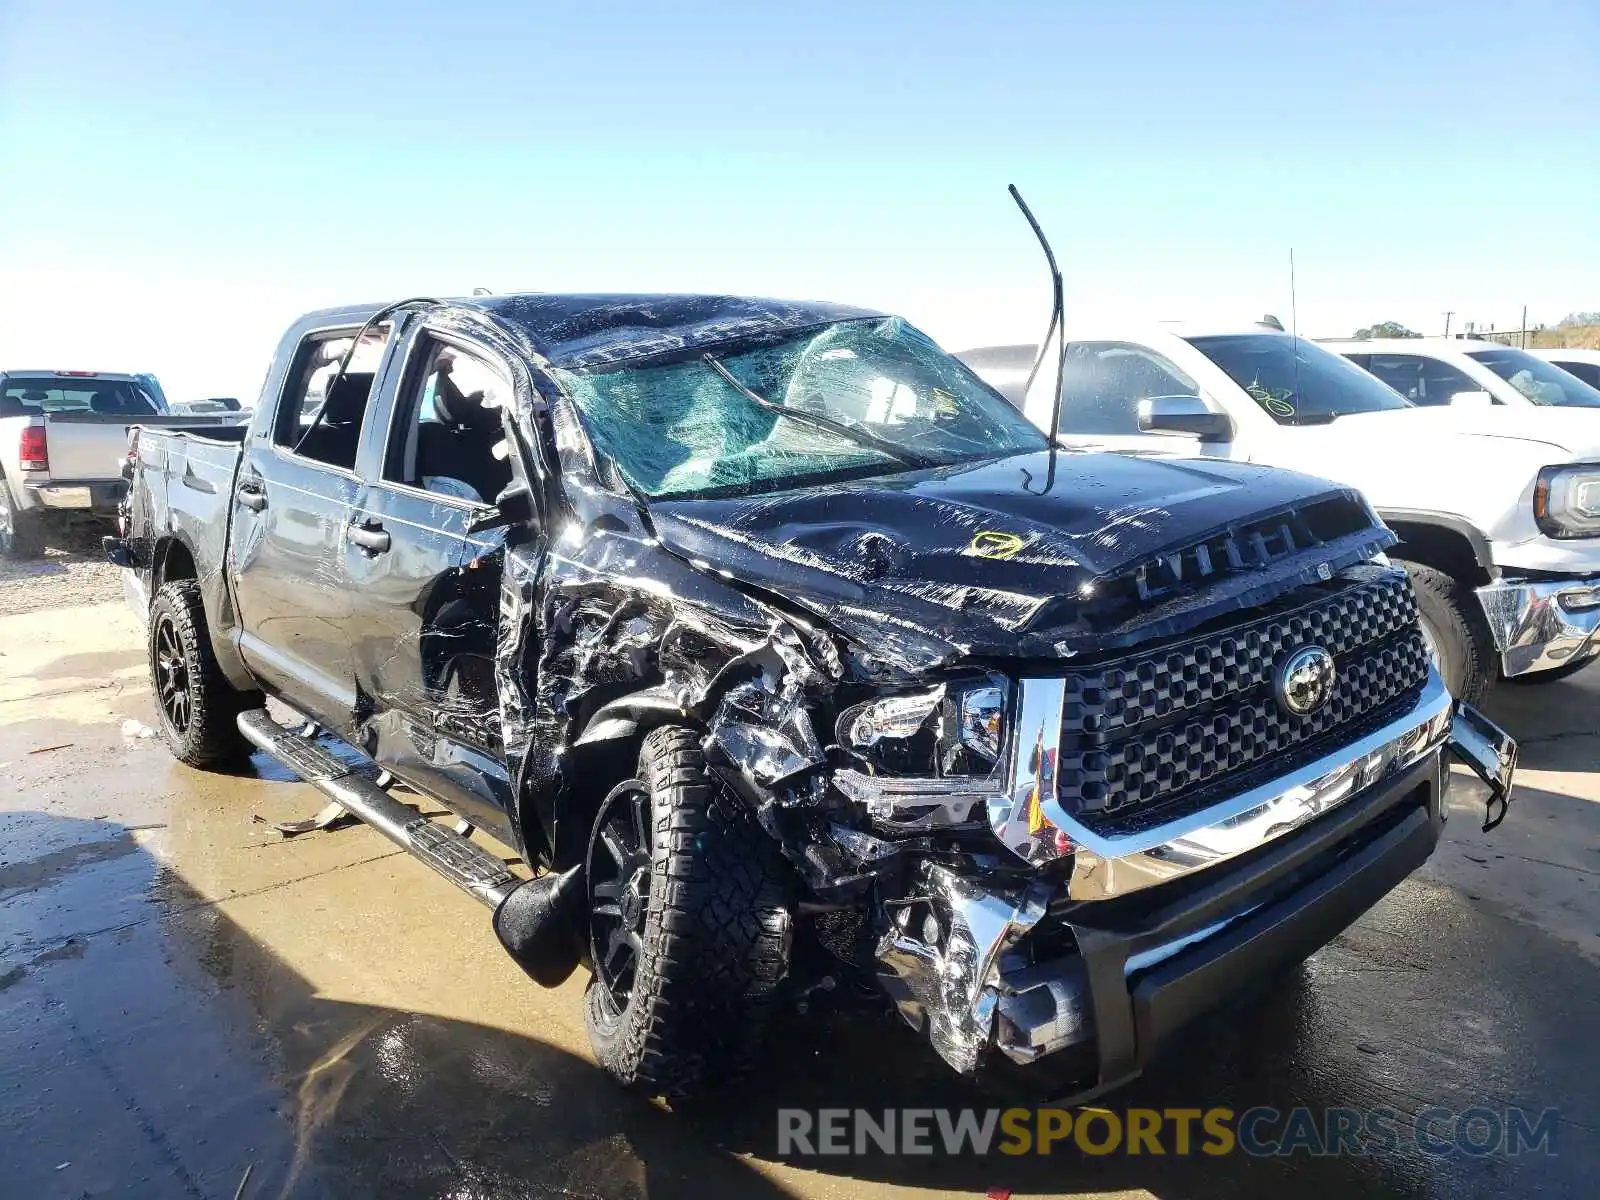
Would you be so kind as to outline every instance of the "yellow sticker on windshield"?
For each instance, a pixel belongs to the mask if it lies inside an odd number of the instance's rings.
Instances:
[[[965,552],[969,555],[992,559],[1010,559],[1025,547],[1026,541],[1022,536],[1013,533],[987,530],[976,533]]]

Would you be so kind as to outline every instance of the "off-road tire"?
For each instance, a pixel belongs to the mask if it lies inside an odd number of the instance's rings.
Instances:
[[[634,983],[620,1011],[597,976],[585,992],[586,1022],[596,1060],[619,1084],[653,1095],[689,1100],[736,1078],[749,1067],[788,967],[792,938],[790,874],[774,842],[757,824],[747,806],[707,770],[698,734],[684,727],[663,727],[648,733],[640,749],[638,779],[648,786],[652,835],[650,889]]]
[[[9,492],[9,485],[4,476],[0,475],[0,512],[0,556],[16,560],[36,559],[44,553],[45,545],[43,523],[35,512],[18,510]]]
[[[1479,704],[1497,675],[1495,647],[1491,633],[1476,596],[1471,588],[1439,570],[1404,560],[1402,564],[1410,577],[1422,620],[1430,631],[1439,656],[1439,671],[1452,695],[1471,704]]]
[[[159,731],[176,759],[196,768],[216,767],[240,760],[248,754],[251,747],[235,725],[238,714],[246,708],[260,706],[260,695],[240,693],[229,684],[216,661],[210,641],[199,585],[193,581],[172,581],[159,587],[148,610],[147,643]],[[180,729],[164,706],[158,644],[164,624],[168,623],[175,636],[186,677],[190,718]]]
[[[1508,682],[1519,685],[1532,685],[1559,681],[1573,676],[1600,659],[1600,653],[1591,655],[1574,661],[1568,661],[1557,667],[1546,670],[1505,677]]]

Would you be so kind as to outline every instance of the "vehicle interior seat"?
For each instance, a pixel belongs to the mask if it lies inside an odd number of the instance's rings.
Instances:
[[[99,390],[91,395],[88,406],[90,411],[97,414],[112,415],[123,415],[128,409],[125,397],[120,390]]]
[[[294,451],[302,456],[350,470],[354,467],[362,420],[374,379],[373,373],[348,372],[332,382],[325,396],[318,418],[301,437]]]
[[[465,395],[443,371],[436,378],[433,402],[436,419],[422,421],[418,427],[416,466],[417,485],[430,478],[447,478],[468,485],[485,504],[492,504],[513,477],[509,461],[495,458],[494,446],[505,437],[500,410],[484,406],[481,390]]]

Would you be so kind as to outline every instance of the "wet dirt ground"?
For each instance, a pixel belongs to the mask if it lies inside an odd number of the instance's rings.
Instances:
[[[1108,1102],[1113,1107],[1391,1107],[1401,1122],[1396,1153],[1359,1157],[1086,1156],[1060,1149],[1049,1158],[856,1157],[779,1161],[777,1108],[990,1106],[953,1078],[910,1031],[858,1011],[816,1010],[781,1021],[755,1081],[712,1107],[676,1113],[616,1092],[589,1061],[581,1016],[582,975],[552,993],[533,987],[501,953],[480,907],[363,827],[287,840],[254,819],[300,819],[320,807],[316,793],[270,769],[207,775],[178,766],[153,736],[140,627],[119,602],[0,614],[0,1195],[8,1197],[589,1197],[1101,1195],[1175,1197],[1592,1195],[1600,1138],[1600,667],[1571,682],[1501,690],[1493,714],[1524,739],[1524,773],[1510,820],[1493,835],[1480,835],[1467,789],[1458,787],[1448,841],[1431,863],[1299,971],[1206,1020],[1162,1068]],[[1411,1125],[1434,1106],[1558,1109],[1549,1149],[1513,1156],[1422,1153]]]

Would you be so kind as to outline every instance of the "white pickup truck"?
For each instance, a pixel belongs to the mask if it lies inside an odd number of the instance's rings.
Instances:
[[[1414,582],[1429,650],[1454,695],[1475,702],[1498,677],[1533,683],[1566,677],[1600,654],[1600,410],[1476,403],[1421,408],[1325,346],[1262,327],[1206,328],[1165,324],[1071,333],[1066,352],[1058,431],[1062,445],[1148,455],[1228,458],[1291,468],[1357,486],[1402,540],[1390,556],[1404,563]],[[1035,346],[984,347],[959,355],[1045,429],[1053,407],[1054,349],[1028,389],[1025,382]]]
[[[1418,338],[1414,339],[1329,340],[1320,343],[1368,371],[1416,405],[1502,405],[1520,409],[1541,406],[1600,409],[1600,389],[1542,355],[1498,343],[1474,339]]]
[[[1549,348],[1532,351],[1537,356],[1550,362],[1600,391],[1600,350],[1584,348]]]
[[[148,376],[77,371],[0,370],[0,556],[18,558],[38,557],[48,540],[66,533],[72,525],[111,519],[127,485],[120,472],[128,447],[128,432],[133,425],[193,426],[217,423],[216,415],[172,415],[159,388]]]

